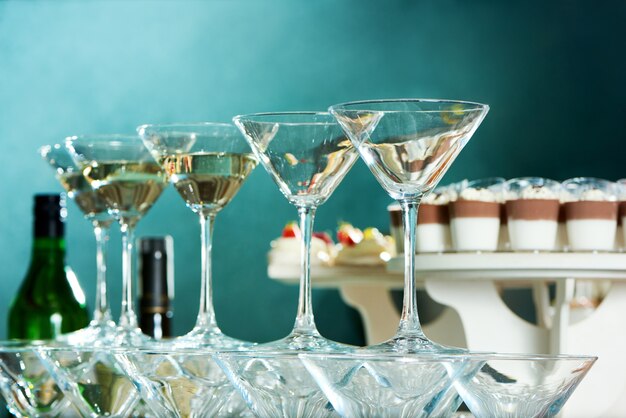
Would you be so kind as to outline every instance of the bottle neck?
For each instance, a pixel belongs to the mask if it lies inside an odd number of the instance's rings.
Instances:
[[[46,259],[64,261],[66,244],[64,237],[49,237],[35,236],[33,243],[32,249],[33,261],[37,260],[42,261]]]

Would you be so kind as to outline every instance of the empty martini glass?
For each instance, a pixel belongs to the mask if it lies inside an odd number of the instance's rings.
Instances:
[[[597,359],[593,356],[566,355],[498,354],[469,354],[466,361],[470,364],[476,364],[477,368],[465,368],[469,373],[461,375],[455,382],[455,386],[472,413],[477,418],[536,418],[557,416],[574,391]]]
[[[201,288],[200,307],[195,327],[186,335],[176,339],[175,347],[209,347],[223,349],[236,348],[242,346],[244,342],[225,336],[217,325],[212,298],[212,271],[211,267],[212,233],[216,215],[230,202],[257,164],[257,160],[235,126],[231,124],[213,123],[199,123],[195,124],[143,125],[137,129],[146,146],[168,175],[172,183],[189,208],[200,217],[202,249]]]
[[[115,345],[139,346],[150,341],[149,337],[140,332],[134,304],[134,230],[137,223],[152,206],[161,194],[167,184],[167,177],[138,136],[132,135],[96,135],[92,136],[68,137],[65,144],[91,186],[105,202],[108,210],[120,223],[122,235],[123,256],[122,260],[123,280],[122,305]]]
[[[433,352],[458,352],[462,349],[441,346],[429,340],[422,331],[417,310],[415,287],[415,234],[418,207],[421,199],[434,188],[483,120],[490,107],[486,105],[468,102],[410,99],[351,102],[332,106],[328,109],[338,121],[373,174],[389,195],[400,203],[403,212],[405,271],[403,307],[399,327],[395,336],[385,342],[367,348],[372,350],[408,353]]]
[[[297,207],[302,234],[301,251],[301,268],[299,302],[294,328],[288,336],[275,342],[264,344],[258,348],[272,350],[346,350],[346,346],[327,340],[320,335],[315,325],[311,301],[310,260],[310,246],[315,212],[317,208],[326,201],[347,173],[357,158],[357,153],[336,122],[329,113],[303,112],[287,112],[283,113],[265,113],[237,116],[232,119],[242,133],[265,168],[289,202]]]
[[[116,327],[111,315],[107,294],[106,269],[106,252],[110,226],[113,220],[104,201],[91,187],[74,161],[68,150],[60,144],[42,146],[39,150],[40,155],[55,169],[57,178],[66,191],[69,197],[72,198],[84,215],[85,219],[91,222],[96,240],[96,259],[97,269],[95,309],[93,315],[93,319],[87,328],[59,336],[58,340],[73,345],[107,345],[116,337]]]
[[[216,353],[216,359],[257,416],[316,418],[336,417],[337,414],[297,356],[298,352],[313,351],[351,351],[352,347],[328,340],[320,335],[315,325],[311,300],[310,264],[310,245],[315,209],[327,200],[349,170],[357,157],[356,151],[333,118],[328,113],[302,112],[270,113],[238,116],[233,119],[263,165],[290,203],[297,207],[302,234],[301,251],[301,272],[298,308],[294,328],[288,336],[280,340],[256,346],[253,351],[223,352]]]

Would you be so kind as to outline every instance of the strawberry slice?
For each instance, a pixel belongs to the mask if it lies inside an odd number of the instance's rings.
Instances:
[[[283,229],[282,232],[281,236],[284,238],[300,238],[301,236],[301,232],[298,226],[297,222],[293,221],[288,223],[287,223]]]
[[[333,245],[334,244],[329,234],[325,232],[313,232],[312,236],[322,240],[327,244],[329,245]]]
[[[338,240],[342,245],[350,247],[354,246],[360,242],[363,238],[363,234],[361,230],[352,226],[351,224],[347,223],[341,223],[338,230],[337,235]]]

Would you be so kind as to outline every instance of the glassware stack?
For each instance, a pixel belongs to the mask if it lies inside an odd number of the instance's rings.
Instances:
[[[84,193],[92,193],[120,224],[123,236],[123,311],[117,328],[113,328],[106,301],[104,251],[98,252],[99,298],[96,321],[73,337],[44,344],[8,343],[0,347],[0,389],[12,412],[18,416],[41,417],[71,416],[170,417],[428,417],[452,416],[463,399],[477,417],[555,416],[596,359],[590,356],[543,356],[476,353],[431,342],[423,333],[418,316],[414,277],[416,219],[421,199],[432,191],[485,117],[489,107],[478,103],[426,100],[386,100],[347,103],[330,107],[329,112],[292,112],[255,114],[234,117],[234,124],[142,125],[137,136],[69,137],[64,144],[47,147],[41,153],[56,168],[63,183],[65,173],[82,174]],[[400,203],[403,213],[405,257],[404,303],[398,331],[388,342],[360,349],[323,338],[316,328],[311,304],[310,246],[315,210],[329,198],[359,155],[389,195]],[[258,345],[233,339],[220,332],[213,310],[211,284],[211,233],[215,215],[233,198],[258,161],[262,164],[285,196],[298,210],[302,235],[299,303],[293,331],[282,340]],[[134,306],[133,230],[136,224],[159,197],[169,178],[189,208],[200,216],[202,243],[202,290],[197,324],[189,334],[167,343],[152,341],[138,330]],[[68,152],[72,159],[63,165],[50,158],[51,150]],[[102,225],[94,221],[96,236],[102,238]],[[94,219],[93,211],[85,210],[88,219]]]

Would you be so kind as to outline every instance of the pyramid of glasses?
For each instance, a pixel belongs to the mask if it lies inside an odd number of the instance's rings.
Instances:
[[[93,226],[98,245],[96,313],[88,328],[46,343],[8,342],[0,345],[0,392],[12,414],[19,417],[408,417],[451,417],[463,400],[476,417],[555,417],[597,358],[590,356],[553,356],[476,353],[431,342],[421,330],[416,302],[414,268],[416,216],[421,199],[432,191],[485,117],[489,107],[478,103],[414,99],[352,102],[331,106],[328,112],[260,113],[233,117],[233,124],[215,123],[141,125],[137,135],[100,135],[68,137],[63,143],[42,147],[39,154],[56,170],[57,177]],[[311,241],[315,211],[328,199],[360,156],[387,193],[399,202],[403,213],[405,257],[404,303],[398,331],[390,341],[363,349],[327,340],[317,330],[313,316],[310,265]],[[211,257],[213,225],[217,214],[233,199],[258,162],[263,166],[287,200],[297,208],[302,234],[300,292],[294,327],[289,335],[277,341],[258,345],[228,337],[218,327],[213,307]],[[134,301],[134,228],[162,193],[168,182],[173,184],[186,205],[200,218],[202,263],[200,283],[200,307],[195,327],[186,335],[169,342],[155,342],[138,330]],[[117,327],[112,320],[107,299],[106,241],[113,219],[120,224],[123,243],[122,308]]]

